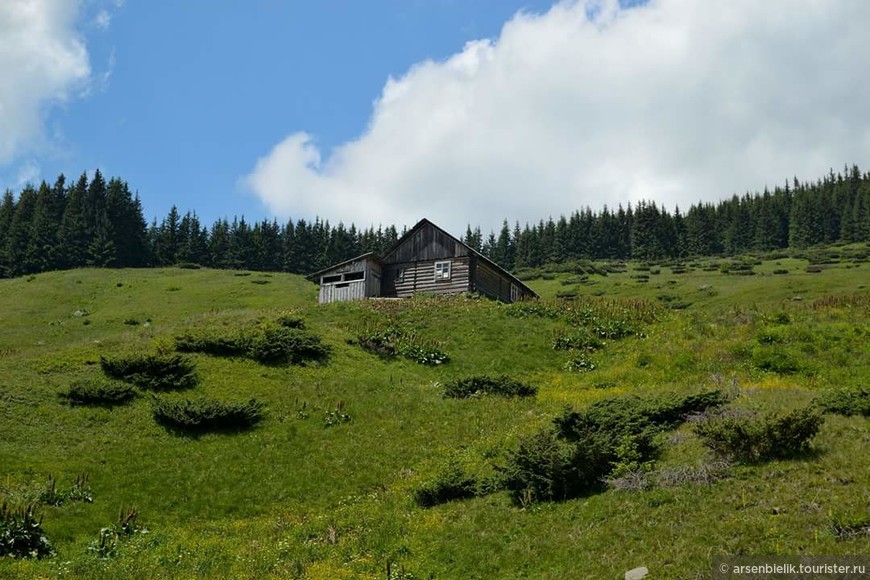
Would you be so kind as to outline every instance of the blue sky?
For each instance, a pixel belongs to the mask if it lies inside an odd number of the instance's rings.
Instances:
[[[467,223],[498,229],[503,218],[523,221],[650,198],[671,207],[763,188],[795,175],[808,180],[845,163],[867,164],[870,128],[855,119],[868,119],[868,80],[853,71],[870,69],[862,24],[870,20],[870,3],[787,0],[699,3],[693,0],[657,0],[631,8],[613,1],[458,0],[286,1],[0,0],[0,74],[8,81],[0,89],[0,189],[100,168],[106,176],[121,176],[142,196],[147,218],[162,217],[172,205],[197,212],[207,224],[223,216],[321,218],[367,225],[411,224],[424,215],[456,232]]]

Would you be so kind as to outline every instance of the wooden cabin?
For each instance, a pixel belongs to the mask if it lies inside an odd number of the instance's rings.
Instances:
[[[507,303],[538,297],[536,293],[514,276],[483,255],[424,218],[404,235],[382,256],[370,252],[335,265],[310,275],[308,278],[320,285],[319,302],[324,303],[379,297],[409,297],[419,292],[435,294],[451,294],[474,292]]]

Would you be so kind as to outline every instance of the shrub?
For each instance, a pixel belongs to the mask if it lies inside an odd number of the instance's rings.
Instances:
[[[266,326],[253,336],[247,353],[250,358],[265,364],[300,364],[310,360],[320,361],[329,357],[330,349],[322,343],[319,337],[301,329],[282,326]]]
[[[857,385],[853,387],[843,387],[830,390],[820,396],[817,400],[819,407],[826,412],[848,416],[859,415],[870,417],[870,388],[862,385]]]
[[[559,435],[568,440],[581,440],[589,434],[600,433],[618,433],[641,434],[647,431],[659,431],[676,427],[689,415],[703,412],[709,409],[719,407],[727,402],[727,397],[724,392],[716,390],[683,396],[675,395],[650,399],[644,399],[637,397],[620,397],[601,400],[580,411],[568,409],[554,420]]]
[[[242,356],[248,351],[250,341],[240,335],[223,335],[204,332],[197,333],[186,333],[175,338],[175,349],[181,352],[197,352],[217,356]]]
[[[198,352],[215,356],[240,356],[249,358],[264,364],[301,364],[309,360],[322,360],[328,357],[330,351],[328,347],[322,344],[319,337],[302,329],[304,325],[301,320],[288,317],[281,317],[277,325],[264,325],[247,332],[237,332],[233,334],[223,334],[205,331],[196,333],[186,333],[175,338],[175,349],[184,352]]]
[[[679,425],[688,415],[721,405],[727,400],[721,391],[711,391],[685,396],[672,396],[646,400],[635,397],[613,398],[600,401],[579,412],[568,409],[554,420],[554,426],[522,441],[518,449],[509,455],[506,466],[502,469],[506,488],[511,492],[514,501],[522,505],[536,501],[557,501],[571,498],[595,491],[608,476],[620,477],[643,470],[646,463],[655,457],[657,450],[654,440],[655,433]]]
[[[601,478],[610,471],[613,454],[600,440],[593,440],[583,445],[573,444],[557,437],[553,430],[547,429],[522,440],[518,449],[509,454],[505,465],[502,469],[504,485],[517,505],[526,505],[541,501],[561,501],[577,497],[601,487]]]
[[[421,507],[431,507],[451,501],[473,497],[477,494],[477,484],[475,479],[466,474],[459,463],[455,460],[451,460],[441,467],[435,476],[430,480],[424,483],[413,492],[414,501]]]
[[[745,463],[759,462],[777,458],[785,458],[797,456],[807,451],[811,440],[817,433],[823,421],[822,415],[810,408],[803,408],[784,414],[750,417],[727,414],[711,417],[695,424],[694,430],[706,446],[719,456]]]
[[[444,396],[452,398],[465,398],[487,394],[497,395],[507,397],[523,397],[536,395],[537,391],[536,387],[516,381],[505,375],[494,377],[483,375],[454,380],[445,385]]]
[[[199,269],[202,267],[200,265],[192,262],[179,262],[181,263],[177,263],[175,267],[182,269],[189,269],[194,270]]]
[[[52,546],[42,530],[42,518],[36,516],[36,509],[34,505],[30,505],[18,508],[13,508],[5,502],[0,507],[0,557],[8,556],[18,558],[43,558],[53,554]]]
[[[199,381],[195,368],[195,363],[187,357],[176,355],[152,354],[154,355],[131,355],[119,356],[111,358],[101,357],[100,362],[104,373],[112,378],[122,380],[136,385],[143,389],[158,390],[184,389],[195,386]]]
[[[135,390],[131,385],[118,381],[97,380],[84,380],[74,381],[66,392],[61,393],[61,397],[72,405],[113,405],[126,403],[135,396]]]
[[[173,400],[162,398],[155,398],[152,411],[155,418],[161,424],[182,430],[197,431],[224,430],[238,430],[248,428],[255,424],[262,419],[264,404],[253,398],[246,402],[224,402],[207,398],[202,398],[182,400]]]

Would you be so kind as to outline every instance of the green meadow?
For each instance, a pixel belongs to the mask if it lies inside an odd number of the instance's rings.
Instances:
[[[12,506],[34,505],[53,553],[44,559],[0,557],[0,578],[388,578],[449,578],[614,578],[642,565],[656,578],[708,578],[714,555],[845,555],[870,553],[870,427],[867,416],[827,413],[808,450],[792,458],[723,463],[700,441],[691,420],[657,435],[658,455],[597,489],[565,501],[517,501],[496,483],[471,497],[422,508],[414,493],[452,467],[479,482],[496,482],[512,452],[529,436],[545,428],[568,407],[577,411],[613,397],[652,397],[720,390],[729,396],[727,408],[738,414],[783,412],[812,405],[833,390],[866,388],[870,369],[870,266],[865,245],[813,253],[646,264],[636,262],[576,264],[570,272],[523,272],[542,300],[531,305],[505,305],[470,296],[317,305],[317,286],[296,275],[202,269],[79,269],[0,281],[0,501]],[[244,357],[189,353],[200,382],[176,393],[135,390],[135,397],[119,404],[73,405],[61,396],[76,382],[103,380],[101,358],[176,352],[176,338],[189,332],[234,337],[285,317],[298,320],[329,349],[329,358],[297,364],[266,364]],[[227,402],[262,401],[263,419],[247,429],[184,431],[154,421],[155,397],[176,400],[204,397]],[[425,366],[408,356],[383,356],[360,347],[362,334],[396,327],[412,343],[446,354],[446,363]],[[446,398],[444,384],[479,375],[506,376],[537,388],[535,396]],[[593,350],[559,350],[553,346],[577,330],[567,314],[630,325],[630,332],[605,336]],[[49,477],[61,495],[85,475],[90,502],[70,497],[52,506]],[[102,532],[120,527],[119,514],[136,513],[128,534]]]

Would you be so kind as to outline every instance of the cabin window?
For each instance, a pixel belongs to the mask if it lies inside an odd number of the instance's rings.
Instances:
[[[404,278],[405,270],[404,268],[398,268],[395,272],[394,282],[398,283],[402,282]]]
[[[365,278],[363,270],[358,272],[349,272],[344,274],[340,274],[325,276],[321,277],[321,284],[334,284],[345,283],[337,287],[346,287],[348,282],[362,280]]]
[[[517,302],[519,298],[519,291],[518,287],[514,284],[511,284],[510,289],[510,298],[511,302]]]
[[[444,280],[450,280],[451,276],[451,262],[447,261],[440,262],[435,262],[435,281]]]

